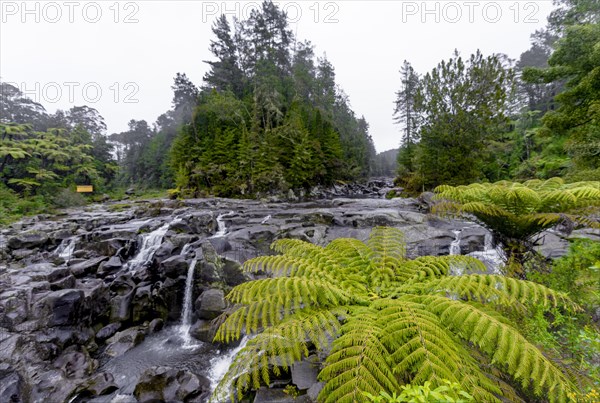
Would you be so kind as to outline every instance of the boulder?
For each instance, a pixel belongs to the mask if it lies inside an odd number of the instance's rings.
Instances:
[[[297,362],[293,364],[291,369],[292,381],[296,386],[300,390],[306,390],[310,388],[315,384],[318,383],[317,377],[320,370],[317,361],[318,361],[316,356],[311,356],[306,359],[302,361]]]
[[[96,334],[96,338],[101,341],[105,340],[111,337],[121,328],[121,323],[119,322],[115,322],[117,323],[112,323],[100,329]]]
[[[121,276],[110,284],[111,298],[109,303],[110,313],[110,322],[123,321],[128,321],[131,316],[131,304],[135,295],[135,283],[130,279],[124,276]]]
[[[106,261],[100,264],[99,268],[98,269],[98,274],[105,274],[103,275],[114,273],[121,269],[123,267],[123,263],[120,257],[118,256],[112,256],[111,258]]]
[[[150,321],[153,316],[153,310],[151,309],[152,295],[151,285],[148,285],[143,286],[139,286],[136,288],[134,297],[131,305],[132,309],[132,319],[134,323],[140,323],[144,320],[148,319]]]
[[[163,277],[177,278],[180,276],[185,276],[187,272],[189,265],[184,256],[179,255],[175,255],[161,262],[159,268],[159,274]]]
[[[67,378],[81,379],[91,374],[94,369],[93,361],[91,359],[88,354],[76,351],[62,353],[53,363],[54,367],[61,370]]]
[[[85,277],[83,276],[89,275],[96,272],[100,264],[109,258],[105,256],[101,256],[96,258],[90,259],[83,262],[74,264],[70,266],[70,270],[73,275],[78,278]]]
[[[324,386],[324,382],[319,382],[314,384],[309,388],[307,392],[307,396],[315,402],[317,401],[317,398]]]
[[[164,325],[164,321],[160,318],[155,318],[150,322],[148,326],[148,330],[149,334],[152,334],[158,332],[163,329]]]
[[[25,386],[21,377],[16,370],[6,363],[0,363],[0,402],[5,402],[10,403],[15,402],[23,402],[27,401],[24,391],[24,386]]]
[[[70,289],[75,287],[76,285],[76,279],[73,275],[69,274],[68,276],[54,282],[50,283],[50,289],[53,290],[57,290]]]
[[[202,395],[207,396],[210,391],[210,381],[206,378],[202,376],[194,374],[186,370],[179,370],[168,367],[152,367],[144,372],[141,376],[134,390],[134,395],[138,401],[143,402],[156,400],[161,401],[188,401]]]
[[[190,331],[190,335],[196,339],[206,343],[212,343],[216,332],[216,327],[212,326],[210,321],[204,320],[199,320],[191,326]]]
[[[45,233],[39,232],[32,232],[28,233],[25,233],[14,236],[8,239],[7,244],[8,248],[15,250],[20,249],[31,249],[43,246],[48,242],[49,238]]]
[[[222,268],[223,278],[225,282],[228,286],[235,286],[243,283],[249,280],[249,276],[241,270],[241,264],[235,261],[223,257],[223,266]]]
[[[254,401],[254,403],[306,403],[311,402],[310,398],[305,395],[295,397],[288,394],[282,389],[273,389],[262,387],[257,390]]]
[[[139,327],[133,327],[117,333],[107,340],[108,347],[105,352],[108,356],[115,357],[119,356],[123,354],[141,343],[145,338],[145,332]]]
[[[118,386],[115,382],[112,374],[104,372],[100,372],[89,378],[86,382],[82,384],[78,390],[78,396],[83,397],[94,397],[106,395],[118,390]]]
[[[565,255],[568,251],[569,247],[569,242],[557,233],[552,231],[545,231],[540,234],[538,244],[535,248],[537,252],[538,252],[547,258],[555,259]]]
[[[190,215],[187,220],[188,227],[190,227],[194,234],[205,235],[213,234],[217,227],[217,225],[212,213],[213,212],[208,211],[203,212],[195,212]]]
[[[133,228],[130,234],[130,238],[113,238],[105,239],[94,242],[89,243],[89,248],[97,252],[101,255],[108,256],[113,256],[117,254],[120,250],[131,242],[137,236],[137,232]],[[103,234],[102,236],[111,236],[115,234],[108,234],[110,235]]]
[[[225,299],[224,291],[217,289],[210,289],[203,292],[198,298],[195,303],[198,318],[208,320],[214,319],[222,313],[226,309],[227,305]]]
[[[46,296],[35,304],[34,309],[34,316],[40,319],[47,320],[48,326],[63,326],[76,324],[80,319],[78,314],[84,298],[84,291],[76,289],[65,289],[51,292]]]
[[[172,254],[175,248],[175,247],[170,241],[166,241],[165,243],[164,241],[156,251],[154,255],[154,260],[155,260],[160,263],[161,262],[169,258]]]

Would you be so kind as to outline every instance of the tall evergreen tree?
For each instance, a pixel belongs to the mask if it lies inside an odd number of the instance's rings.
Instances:
[[[508,102],[513,85],[513,72],[505,68],[497,56],[484,57],[479,51],[465,62],[457,53],[447,61],[443,61],[429,73],[424,76],[418,94],[417,110],[424,116],[420,132],[421,139],[416,158],[419,185],[428,188],[442,183],[455,184],[463,184],[472,182],[482,178],[486,144],[493,139],[507,119]]]
[[[401,78],[401,88],[396,94],[394,114],[394,123],[401,125],[402,131],[402,137],[400,149],[398,156],[398,162],[401,176],[410,173],[414,171],[413,162],[416,146],[419,139],[419,113],[416,108],[416,98],[420,83],[418,74],[414,70],[410,63],[405,60],[400,70]]]

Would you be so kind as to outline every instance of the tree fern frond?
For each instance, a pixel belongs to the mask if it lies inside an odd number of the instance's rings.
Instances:
[[[401,262],[405,260],[406,249],[404,239],[404,234],[399,229],[386,227],[374,227],[367,242],[367,246],[372,250],[373,254],[371,258],[375,266],[392,268],[398,266]]]
[[[472,275],[452,276],[426,281],[413,286],[409,285],[402,290],[416,294],[431,295],[436,294],[443,295],[450,294],[462,299],[508,306],[518,302],[526,307],[541,306],[547,309],[558,307],[574,312],[582,310],[579,306],[571,301],[566,294],[552,290],[538,283],[520,280],[498,275],[490,275],[470,274]]]
[[[340,325],[337,317],[346,310],[342,307],[329,310],[307,310],[272,327],[248,341],[247,345],[240,351],[217,389],[217,395],[223,395],[237,392],[238,398],[249,388],[258,388],[261,383],[269,385],[272,372],[276,377],[280,375],[282,370],[287,371],[292,364],[308,356],[309,352],[308,347],[309,343],[320,349],[330,348],[331,342],[340,334]],[[215,341],[226,341],[219,337],[220,333],[215,337]]]
[[[364,309],[361,313],[350,318],[342,327],[342,335],[333,344],[333,348],[326,361],[326,365],[319,375],[320,379],[326,382],[324,387],[319,396],[319,400],[326,402],[352,403],[364,399],[362,393],[367,392],[376,395],[383,391],[394,391],[399,390],[400,386],[394,374],[389,362],[390,353],[381,340],[385,333],[378,322],[376,311]]]
[[[547,394],[551,402],[567,400],[567,394],[576,390],[575,386],[554,363],[549,360],[532,344],[520,334],[518,330],[500,321],[473,305],[442,297],[430,297],[431,308],[440,318],[444,324],[453,329],[463,338],[475,344],[483,351],[492,356],[492,362],[500,364],[525,388],[533,386],[535,394],[539,396]]]
[[[438,278],[449,275],[453,269],[463,272],[483,272],[488,271],[486,267],[480,260],[470,256],[456,255],[449,255],[445,256],[427,256],[419,257],[411,261],[407,262],[402,266],[409,267],[413,274],[406,281],[410,283],[423,281],[434,278]]]
[[[344,305],[357,300],[344,291],[322,280],[291,277],[281,277],[277,278],[258,280],[236,286],[226,298],[235,304],[243,304],[225,320],[218,330],[216,339],[227,342],[238,339],[242,333],[256,333],[259,328],[277,325],[286,318],[304,309],[329,308]]]

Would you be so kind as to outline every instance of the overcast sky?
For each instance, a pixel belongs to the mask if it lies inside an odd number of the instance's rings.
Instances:
[[[171,106],[172,92],[170,88],[175,73],[184,72],[199,86],[208,67],[202,60],[210,60],[209,46],[212,22],[221,12],[243,18],[258,2],[186,1],[29,1],[0,1],[0,77],[2,81],[15,83],[32,98],[42,103],[49,112],[85,104],[96,108],[105,117],[109,133],[126,130],[129,119],[144,119],[151,123]],[[399,86],[399,69],[406,58],[420,74],[429,71],[442,59],[447,59],[456,48],[466,57],[480,48],[484,54],[505,53],[515,59],[529,47],[529,36],[535,30],[543,26],[552,7],[551,1],[316,1],[276,2],[287,10],[291,26],[300,40],[308,39],[315,45],[317,56],[325,53],[336,69],[337,81],[349,96],[354,111],[367,119],[378,152],[399,146],[399,128],[392,123],[393,102]]]

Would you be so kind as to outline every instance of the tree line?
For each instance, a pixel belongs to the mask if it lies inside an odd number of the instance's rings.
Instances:
[[[532,34],[532,46],[515,61],[502,54],[484,56],[479,51],[467,58],[456,52],[450,59],[441,61],[434,69],[424,75],[417,73],[407,60],[400,69],[401,86],[397,93],[393,117],[401,129],[401,144],[398,156],[398,183],[414,191],[430,189],[441,184],[459,185],[482,181],[496,181],[506,179],[544,179],[559,176],[572,180],[598,180],[600,176],[600,135],[597,106],[599,89],[597,77],[600,67],[598,52],[600,41],[600,8],[596,2],[584,0],[560,0],[548,19],[548,26]]]

